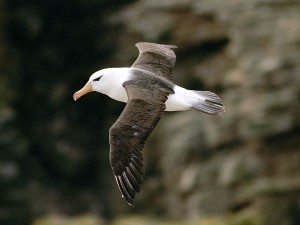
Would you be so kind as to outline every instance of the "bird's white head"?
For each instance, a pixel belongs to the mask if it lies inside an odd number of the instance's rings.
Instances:
[[[81,97],[82,96],[92,91],[100,92],[100,93],[108,95],[113,98],[117,100],[119,100],[117,96],[112,96],[109,94],[114,94],[112,91],[117,87],[122,87],[122,83],[128,78],[130,68],[107,68],[98,71],[91,75],[88,81],[84,87],[78,91],[74,93],[73,98],[75,101]]]
[[[75,101],[84,95],[92,91],[96,91],[102,93],[103,93],[103,90],[106,84],[105,79],[105,75],[107,75],[109,73],[107,69],[103,69],[96,72],[91,75],[88,81],[83,88],[78,91],[74,93],[73,98]]]

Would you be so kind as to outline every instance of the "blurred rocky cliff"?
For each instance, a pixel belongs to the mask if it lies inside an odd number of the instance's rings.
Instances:
[[[12,210],[21,211],[8,206],[7,202],[14,206],[29,205],[20,218],[56,213],[71,215],[88,212],[114,219],[117,215],[146,214],[180,221],[193,220],[200,224],[251,225],[300,225],[300,2],[296,0],[231,0],[223,1],[201,0],[142,0],[137,1],[102,1],[89,3],[85,1],[49,1],[45,4],[37,4],[29,1],[8,3],[5,7],[5,16],[1,18],[7,33],[0,47],[7,52],[0,55],[1,61],[6,60],[1,70],[7,76],[1,77],[1,147],[1,185],[12,196],[1,205],[0,217],[8,219]],[[145,150],[146,177],[141,192],[137,197],[136,208],[130,209],[122,200],[113,179],[108,161],[108,129],[120,113],[124,105],[94,93],[74,105],[71,97],[74,91],[84,84],[92,72],[103,67],[129,66],[139,54],[134,44],[140,41],[145,41],[177,45],[177,63],[174,70],[176,83],[189,89],[208,90],[216,93],[223,99],[226,109],[225,118],[216,118],[193,111],[166,113],[147,143]],[[21,195],[23,190],[27,190],[28,195]]]

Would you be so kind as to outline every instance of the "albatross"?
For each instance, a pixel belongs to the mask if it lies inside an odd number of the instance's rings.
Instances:
[[[173,80],[173,69],[176,60],[176,56],[173,49],[178,46],[143,42],[135,44],[139,51],[139,56],[131,67],[113,68],[108,68],[100,70],[92,74],[83,88],[73,94],[73,98],[75,101],[84,95],[92,91],[99,92],[106,95],[115,100],[127,103],[123,111],[117,120],[112,126],[109,131],[109,138],[110,150],[109,159],[115,178],[118,187],[123,197],[129,205],[133,206],[136,193],[140,193],[140,187],[142,183],[144,174],[143,153],[143,149],[146,141],[150,134],[158,123],[164,111],[180,111],[192,109],[212,115],[217,116],[222,116],[224,112],[222,100],[214,93],[207,91],[198,91],[186,89],[175,84]]]

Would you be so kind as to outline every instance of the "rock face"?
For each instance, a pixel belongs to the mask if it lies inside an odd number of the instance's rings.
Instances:
[[[171,217],[199,217],[205,215],[235,214],[237,224],[263,224],[299,224],[300,176],[300,140],[299,123],[300,103],[299,99],[300,87],[300,2],[295,0],[261,0],[239,1],[184,0],[178,1],[160,0],[148,1],[144,0],[135,2],[119,12],[112,20],[126,28],[121,41],[123,45],[129,46],[133,39],[178,45],[175,76],[178,83],[191,89],[211,90],[221,96],[224,101],[226,112],[224,118],[214,118],[194,112],[168,113],[161,121],[153,136],[153,140],[145,150],[148,163],[156,173],[145,179],[144,190],[154,182],[160,183],[154,190],[141,192],[145,199],[154,199],[155,208],[162,210]],[[248,218],[251,222],[240,222],[239,216]],[[261,219],[249,218],[248,214]]]

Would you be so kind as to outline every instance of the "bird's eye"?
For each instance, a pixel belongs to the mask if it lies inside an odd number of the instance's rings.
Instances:
[[[93,81],[99,81],[102,76],[98,76],[100,77],[93,79]]]

